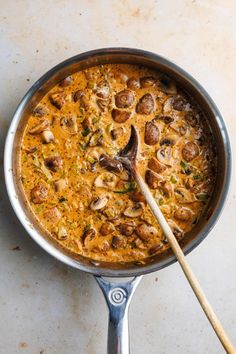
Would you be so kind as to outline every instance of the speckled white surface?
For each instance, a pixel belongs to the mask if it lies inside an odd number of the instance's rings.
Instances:
[[[235,24],[236,4],[235,0],[214,0],[116,1],[102,0],[98,1],[64,0],[0,0],[0,146],[1,152],[0,217],[0,354],[55,354],[104,354],[106,349],[107,310],[100,290],[92,277],[67,267],[50,257],[32,241],[16,219],[6,197],[2,168],[2,153],[6,131],[18,102],[32,83],[51,67],[70,56],[95,48],[113,46],[126,46],[142,48],[156,52],[174,61],[192,74],[209,92],[221,110],[230,133],[234,152],[236,135],[235,99],[236,95],[236,28]],[[166,269],[144,277],[135,294],[130,309],[131,354],[219,354],[224,352],[202,312],[177,264]],[[236,343],[236,186],[233,178],[231,191],[225,208],[218,224],[207,238],[188,258],[206,293],[232,340]],[[12,251],[15,246],[20,246],[21,251]]]

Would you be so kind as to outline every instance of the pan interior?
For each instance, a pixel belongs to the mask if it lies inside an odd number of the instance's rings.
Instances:
[[[22,191],[18,188],[17,181],[19,169],[19,148],[25,124],[29,113],[32,109],[51,88],[58,82],[69,75],[89,67],[109,63],[122,63],[146,66],[167,74],[195,99],[203,111],[215,139],[218,159],[218,169],[221,173],[217,174],[215,187],[213,195],[203,216],[191,232],[180,242],[185,253],[189,252],[199,244],[209,232],[215,223],[223,206],[228,188],[230,173],[230,148],[227,133],[221,116],[211,99],[196,81],[181,69],[168,61],[152,53],[129,49],[104,49],[83,54],[72,58],[60,64],[51,70],[35,83],[23,99],[16,112],[9,131],[5,151],[5,171],[7,188],[13,206],[20,220],[31,236],[48,252],[65,263],[85,271],[98,275],[113,276],[130,276],[148,273],[162,268],[174,262],[175,258],[170,250],[160,255],[150,257],[141,262],[119,263],[97,262],[87,258],[70,253],[56,244],[40,227],[27,207]],[[17,201],[13,198],[13,194],[18,196]]]

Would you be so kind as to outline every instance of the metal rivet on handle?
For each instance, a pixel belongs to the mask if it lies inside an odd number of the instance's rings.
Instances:
[[[127,294],[124,289],[120,288],[113,288],[109,293],[109,299],[112,304],[116,306],[121,305],[126,301],[127,295]]]

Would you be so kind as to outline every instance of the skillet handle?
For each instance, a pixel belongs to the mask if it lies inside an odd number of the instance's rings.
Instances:
[[[135,277],[131,281],[123,282],[113,282],[108,280],[101,277],[95,276],[95,278],[104,295],[109,311],[108,339],[107,346],[107,354],[129,354],[129,339],[128,316],[128,311],[131,300],[135,290],[142,277],[143,276]]]

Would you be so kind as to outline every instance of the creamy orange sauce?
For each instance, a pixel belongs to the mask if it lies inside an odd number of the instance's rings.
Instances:
[[[30,208],[43,228],[63,247],[73,252],[93,259],[114,262],[139,260],[164,251],[169,247],[161,229],[128,172],[119,166],[113,166],[114,158],[127,142],[130,134],[130,124],[135,125],[141,137],[141,150],[138,160],[138,167],[178,239],[191,230],[200,218],[214,187],[215,160],[210,132],[207,126],[202,112],[193,100],[180,90],[172,80],[159,73],[143,67],[121,64],[110,64],[94,67],[74,74],[57,85],[45,95],[29,117],[22,139],[20,160],[21,172],[21,184]]]

